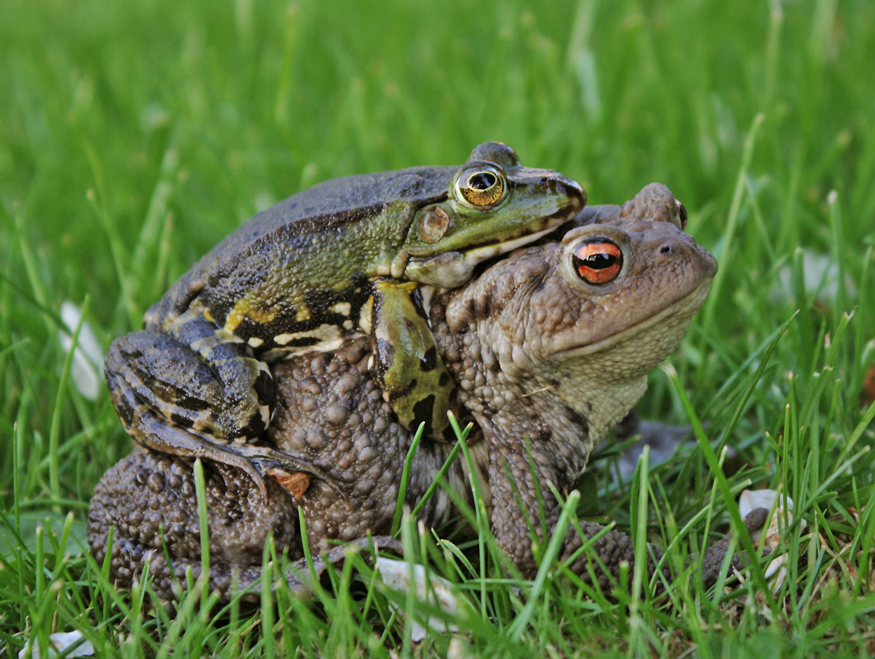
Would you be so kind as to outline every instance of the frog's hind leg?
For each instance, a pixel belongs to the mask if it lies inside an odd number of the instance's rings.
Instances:
[[[376,345],[374,371],[382,386],[385,400],[391,405],[401,423],[414,432],[421,423],[425,424],[424,435],[442,442],[449,425],[447,413],[450,409],[454,383],[437,351],[433,335],[427,321],[417,285],[381,278],[374,283],[374,297],[371,319],[371,333]]]
[[[113,402],[127,432],[142,446],[161,453],[191,458],[204,458],[236,467],[242,470],[252,479],[265,501],[267,501],[267,488],[263,477],[250,461],[219,444],[212,442],[162,419],[147,406],[138,401],[132,390],[126,389],[117,397],[113,395]]]
[[[113,342],[106,360],[105,373],[112,401],[128,433],[141,445],[158,452],[189,458],[204,458],[242,469],[253,479],[266,499],[264,476],[270,467],[276,466],[289,471],[302,471],[323,479],[325,475],[307,461],[270,448],[253,444],[264,432],[269,422],[275,396],[274,384],[268,368],[253,357],[248,346],[235,338],[226,341],[208,321],[194,319],[169,328],[174,334],[151,330],[130,333]]]

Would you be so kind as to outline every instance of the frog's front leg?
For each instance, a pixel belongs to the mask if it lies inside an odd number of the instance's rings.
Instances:
[[[380,278],[373,285],[374,300],[371,318],[371,332],[376,344],[374,371],[382,386],[385,400],[392,406],[402,425],[415,432],[421,423],[425,423],[424,435],[441,441],[449,425],[447,414],[450,407],[454,383],[437,351],[433,335],[427,321],[417,284]]]
[[[195,306],[160,330],[135,331],[116,339],[111,346],[106,360],[105,371],[112,401],[128,433],[142,446],[162,453],[191,458],[200,457],[243,469],[257,483],[265,499],[267,495],[263,476],[273,466],[292,471],[303,471],[324,479],[323,473],[303,460],[271,448],[253,444],[267,429],[275,400],[274,381],[267,366],[255,358],[249,345],[205,319],[202,307]]]

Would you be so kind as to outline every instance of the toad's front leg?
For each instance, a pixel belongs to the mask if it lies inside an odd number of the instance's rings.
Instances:
[[[555,528],[561,512],[560,505],[553,495],[549,483],[565,491],[574,482],[562,461],[553,459],[535,443],[527,447],[515,446],[516,450],[492,450],[490,455],[489,480],[492,497],[492,529],[497,541],[526,578],[534,578],[538,567],[533,547],[536,542],[543,546]],[[621,569],[626,565],[633,571],[636,560],[647,560],[647,576],[653,576],[662,551],[648,543],[646,556],[636,556],[632,537],[616,529],[608,529],[597,523],[581,522],[578,527],[568,529],[560,555],[562,562],[571,561],[569,568],[586,583],[596,583],[607,594],[617,586]],[[709,547],[702,558],[702,579],[707,588],[716,582],[732,537],[728,535]],[[763,527],[767,520],[768,511],[760,508],[749,513],[744,520],[747,531],[752,534]],[[736,553],[731,559],[731,565],[739,570],[744,564],[742,557]],[[584,551],[574,558],[579,549],[585,545]]]
[[[116,339],[110,347],[105,366],[105,372],[112,402],[128,433],[142,446],[166,454],[191,458],[199,457],[242,469],[254,480],[266,501],[264,477],[268,469],[275,467],[290,471],[302,471],[320,478],[325,476],[305,460],[256,443],[269,424],[276,397],[274,382],[267,365],[255,358],[250,346],[207,319],[202,306],[193,305],[191,309],[159,330],[133,332]]]

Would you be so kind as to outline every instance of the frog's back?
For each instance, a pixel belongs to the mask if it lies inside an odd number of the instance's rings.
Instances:
[[[300,192],[257,214],[233,232],[201,259],[171,287],[161,300],[147,312],[147,326],[154,326],[186,310],[194,299],[205,289],[217,286],[240,266],[241,261],[267,251],[271,245],[281,244],[288,252],[307,245],[314,234],[328,231],[335,232],[352,223],[366,221],[379,215],[389,205],[409,204],[411,210],[404,225],[397,227],[398,235],[391,240],[403,241],[410,221],[417,208],[446,198],[450,182],[458,167],[417,167],[401,170],[352,176],[326,181]]]

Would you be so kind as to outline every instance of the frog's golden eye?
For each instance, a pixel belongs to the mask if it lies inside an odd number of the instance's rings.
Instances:
[[[577,245],[572,251],[572,261],[578,275],[586,282],[596,285],[607,283],[614,280],[619,274],[622,268],[623,258],[621,249],[613,242],[605,238],[594,238]]]
[[[675,203],[677,207],[677,209],[681,224],[681,229],[684,230],[687,224],[687,212],[683,204],[678,199],[674,199]]]
[[[497,168],[488,164],[479,164],[467,168],[460,173],[455,184],[458,197],[470,207],[478,209],[487,209],[499,204],[506,196],[507,186],[504,174]]]

